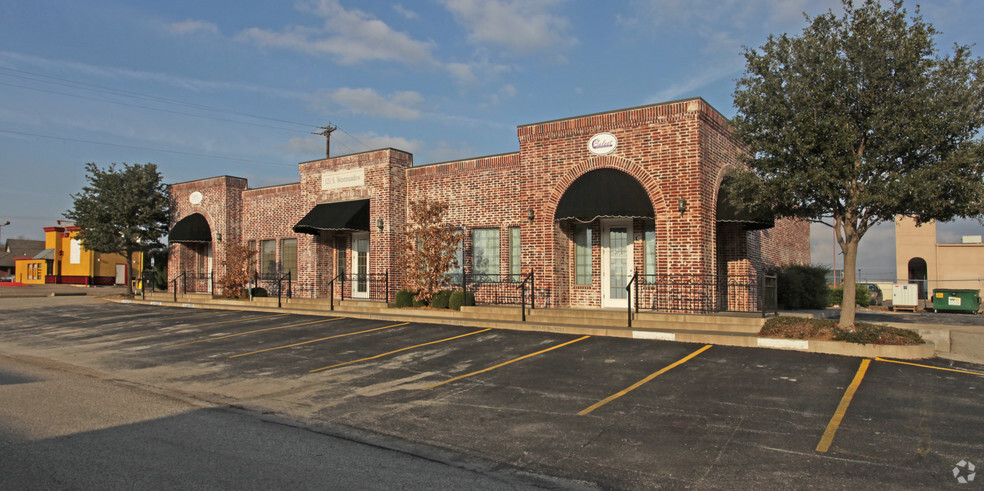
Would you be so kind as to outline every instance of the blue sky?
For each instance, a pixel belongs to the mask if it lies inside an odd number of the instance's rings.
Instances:
[[[639,0],[603,2],[548,0],[448,0],[391,2],[339,0],[285,2],[173,0],[166,2],[0,0],[0,221],[10,220],[1,237],[41,238],[43,228],[61,217],[84,182],[83,163],[156,163],[169,183],[226,174],[247,177],[253,187],[298,181],[296,163],[323,157],[324,140],[310,133],[330,121],[340,127],[331,140],[333,156],[389,146],[412,152],[417,165],[517,150],[516,125],[696,96],[702,97],[726,116],[732,117],[734,81],[743,71],[742,46],[761,47],[769,33],[798,33],[805,25],[803,11],[813,16],[840,5],[838,0]],[[978,0],[922,0],[922,15],[941,31],[940,47],[980,42],[984,7]],[[862,275],[894,276],[894,232],[890,226],[877,229],[862,242]],[[820,226],[813,231],[813,262],[831,264],[830,229]],[[944,240],[983,232],[980,223],[939,226]]]

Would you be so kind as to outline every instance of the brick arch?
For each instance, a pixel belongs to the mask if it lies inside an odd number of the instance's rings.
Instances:
[[[656,179],[647,172],[639,167],[634,161],[616,156],[595,156],[581,162],[571,167],[551,190],[547,200],[547,207],[544,211],[552,220],[560,201],[564,194],[573,182],[585,174],[591,171],[604,168],[619,170],[631,176],[643,186],[650,198],[656,217],[669,213],[663,194]]]
[[[203,206],[189,211],[179,218],[174,219],[174,223],[169,226],[168,233],[180,221],[191,216],[191,215],[198,214],[202,215],[205,219],[209,226],[213,245],[216,241],[216,231],[215,222],[208,211]]]
[[[721,185],[729,173],[740,168],[736,165],[732,164],[723,164],[715,177],[711,202],[715,224],[717,219],[717,213],[718,197]]]

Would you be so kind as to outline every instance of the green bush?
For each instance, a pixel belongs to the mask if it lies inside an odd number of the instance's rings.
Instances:
[[[254,287],[251,293],[253,297],[267,297],[268,293],[266,289],[258,287]]]
[[[789,265],[781,268],[770,268],[768,273],[777,275],[778,291],[778,307],[783,310],[822,309],[828,305],[828,288],[826,284],[826,276],[829,271],[828,267],[821,265]]]
[[[467,291],[465,292],[464,301],[464,306],[474,306],[475,304],[475,296],[473,292]]]
[[[416,294],[415,294],[412,301],[412,306],[415,307],[423,307],[429,305],[424,301],[418,298]]]
[[[400,289],[396,294],[394,307],[398,308],[411,307],[413,304],[415,293],[409,291],[405,289]]]
[[[868,289],[859,284],[856,284],[855,302],[857,306],[866,307],[870,306],[870,293]],[[841,305],[843,298],[843,286],[839,286],[834,288],[829,289],[828,306]]]
[[[436,294],[431,298],[431,302],[430,307],[438,309],[445,309],[449,308],[449,301],[453,291],[447,290],[442,290]]]
[[[475,298],[473,292],[466,292],[459,290],[452,292],[449,301],[448,309],[459,310],[463,306],[475,306]]]

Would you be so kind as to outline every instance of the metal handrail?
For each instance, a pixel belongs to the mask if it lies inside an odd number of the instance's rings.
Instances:
[[[344,300],[344,274],[340,274],[328,281],[329,290],[330,306],[330,310],[334,312],[334,284],[336,280],[340,280],[342,288],[341,289],[342,300]]]
[[[530,310],[535,309],[535,289],[534,270],[531,270],[529,274],[528,274],[517,288],[521,290],[521,312],[522,321],[526,323],[526,306],[525,302],[526,294],[526,285],[528,281],[531,287],[530,306]]]
[[[187,292],[187,288],[186,281],[187,271],[182,272],[170,281],[173,283],[172,290],[173,288],[173,301],[177,303],[177,281],[180,277],[182,280],[185,292]]]
[[[627,327],[632,328],[632,301],[633,297],[632,292],[632,287],[634,283],[636,286],[636,294],[635,299],[636,309],[636,313],[638,313],[638,282],[639,274],[637,268],[625,288],[628,294],[627,303],[628,318]]]

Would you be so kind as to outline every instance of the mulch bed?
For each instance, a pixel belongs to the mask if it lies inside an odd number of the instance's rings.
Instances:
[[[853,329],[841,329],[836,321],[828,319],[818,319],[787,316],[779,316],[767,320],[760,333],[760,337],[812,340],[828,340],[852,342],[862,344],[895,345],[916,345],[924,342],[920,335],[913,331],[882,325],[857,322]]]

